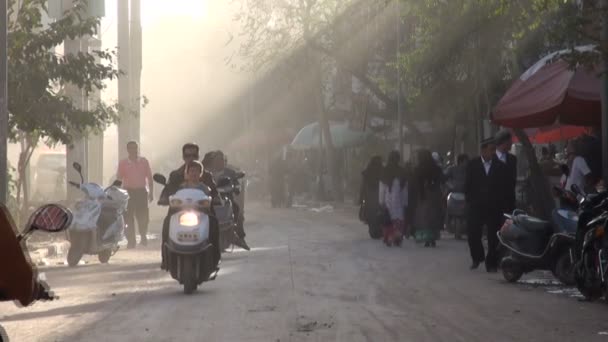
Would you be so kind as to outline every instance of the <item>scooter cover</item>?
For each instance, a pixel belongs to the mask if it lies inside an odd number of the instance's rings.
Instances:
[[[86,199],[76,203],[73,217],[73,221],[70,229],[83,231],[96,229],[98,219],[101,213],[101,209],[102,205],[98,200]]]

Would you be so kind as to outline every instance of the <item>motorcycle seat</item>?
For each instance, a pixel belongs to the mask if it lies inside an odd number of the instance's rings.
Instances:
[[[530,232],[536,232],[551,231],[552,229],[550,221],[545,221],[531,216],[525,215],[519,215],[514,220],[520,227]]]

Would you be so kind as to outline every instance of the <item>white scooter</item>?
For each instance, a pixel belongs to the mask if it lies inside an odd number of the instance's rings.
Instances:
[[[169,231],[169,238],[162,247],[171,277],[183,285],[185,294],[190,294],[196,290],[199,285],[206,281],[214,280],[219,270],[215,263],[214,247],[210,241],[210,231],[209,212],[211,205],[211,197],[200,189],[179,189],[174,195],[169,197],[169,206],[176,211],[170,218]],[[167,187],[167,181],[165,177],[156,173],[153,178],[159,184]]]
[[[73,166],[82,179],[80,184],[70,181],[69,184],[79,189],[84,193],[85,197],[75,204],[73,221],[68,231],[70,246],[67,257],[68,265],[72,267],[77,265],[84,254],[97,255],[100,263],[107,263],[119,248],[119,242],[123,239],[125,226],[124,215],[127,209],[129,194],[124,190],[119,188],[121,182],[117,181],[105,190],[100,185],[93,183],[85,183],[82,174],[82,166],[75,162]]]

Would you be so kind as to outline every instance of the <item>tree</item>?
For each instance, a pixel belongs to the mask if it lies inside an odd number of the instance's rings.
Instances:
[[[577,22],[577,6],[573,1],[553,0],[490,0],[486,1],[464,0],[435,1],[430,0],[403,0],[410,5],[407,15],[416,21],[415,44],[406,51],[400,61],[409,96],[408,100],[416,113],[452,117],[461,113],[470,113],[464,118],[458,118],[470,123],[472,131],[480,131],[479,124],[486,118],[509,85],[529,66],[547,52],[582,43],[581,31],[570,25]],[[520,131],[516,133],[524,144],[531,166],[531,183],[534,188],[534,206],[542,217],[549,218],[553,203],[547,182],[540,172],[532,146],[524,133]]]
[[[242,23],[242,44],[238,54],[246,60],[244,67],[250,70],[262,70],[272,68],[278,64],[290,63],[292,75],[296,75],[297,81],[308,85],[311,102],[316,103],[323,140],[326,150],[327,163],[334,182],[334,189],[341,189],[341,179],[337,173],[329,123],[328,110],[323,91],[324,67],[334,64],[350,73],[357,78],[380,100],[392,111],[396,108],[396,101],[386,94],[382,87],[371,79],[377,74],[369,72],[374,69],[370,66],[378,56],[375,46],[370,48],[369,41],[382,40],[382,36],[375,36],[365,40],[364,31],[371,27],[370,23],[376,23],[378,27],[386,26],[385,19],[389,3],[385,1],[372,2],[357,0],[255,0],[241,3],[241,7],[235,19]],[[386,63],[376,61],[375,66],[383,70]]]
[[[11,140],[21,142],[22,150],[18,167],[20,189],[25,185],[24,173],[34,150],[40,141],[45,141],[50,144],[71,144],[77,135],[103,131],[107,126],[117,120],[117,105],[106,105],[102,102],[92,103],[86,108],[81,108],[65,95],[65,87],[72,84],[83,90],[87,95],[96,90],[102,90],[106,87],[105,82],[118,76],[119,72],[113,65],[114,52],[106,51],[82,52],[76,55],[61,55],[55,52],[55,48],[61,45],[64,41],[93,36],[99,26],[100,19],[83,15],[88,0],[76,0],[73,7],[66,12],[64,17],[46,26],[42,22],[42,17],[46,9],[46,0],[14,0],[9,0],[8,46],[9,90],[9,131]]]

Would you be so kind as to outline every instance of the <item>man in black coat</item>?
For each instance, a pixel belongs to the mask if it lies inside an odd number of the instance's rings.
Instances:
[[[482,261],[485,261],[487,272],[496,272],[498,264],[497,255],[498,240],[496,233],[502,221],[504,206],[504,197],[506,185],[505,179],[508,173],[507,168],[496,156],[496,146],[493,139],[487,139],[481,142],[481,156],[471,160],[467,166],[465,182],[465,193],[467,204],[468,241],[472,260],[471,269],[477,269]],[[484,224],[487,228],[488,246],[487,256],[485,255],[482,238]]]
[[[232,205],[235,218],[237,223],[235,231],[237,235],[237,239],[235,239],[234,244],[248,251],[250,250],[250,248],[245,240],[246,234],[244,230],[244,197],[243,197],[245,189],[243,188],[239,194],[233,194],[233,201]],[[213,168],[211,171],[212,177],[217,181],[224,177],[227,177],[238,183],[241,183],[237,178],[239,172],[233,168],[227,165],[227,159],[224,153],[220,150],[214,152],[213,157]]]
[[[510,153],[512,145],[512,134],[507,131],[502,131],[497,134],[495,139],[497,144],[496,153],[497,158],[506,166],[508,174],[505,180],[505,201],[503,211],[506,213],[510,213],[514,211],[516,207],[516,195],[517,173],[517,157]]]

